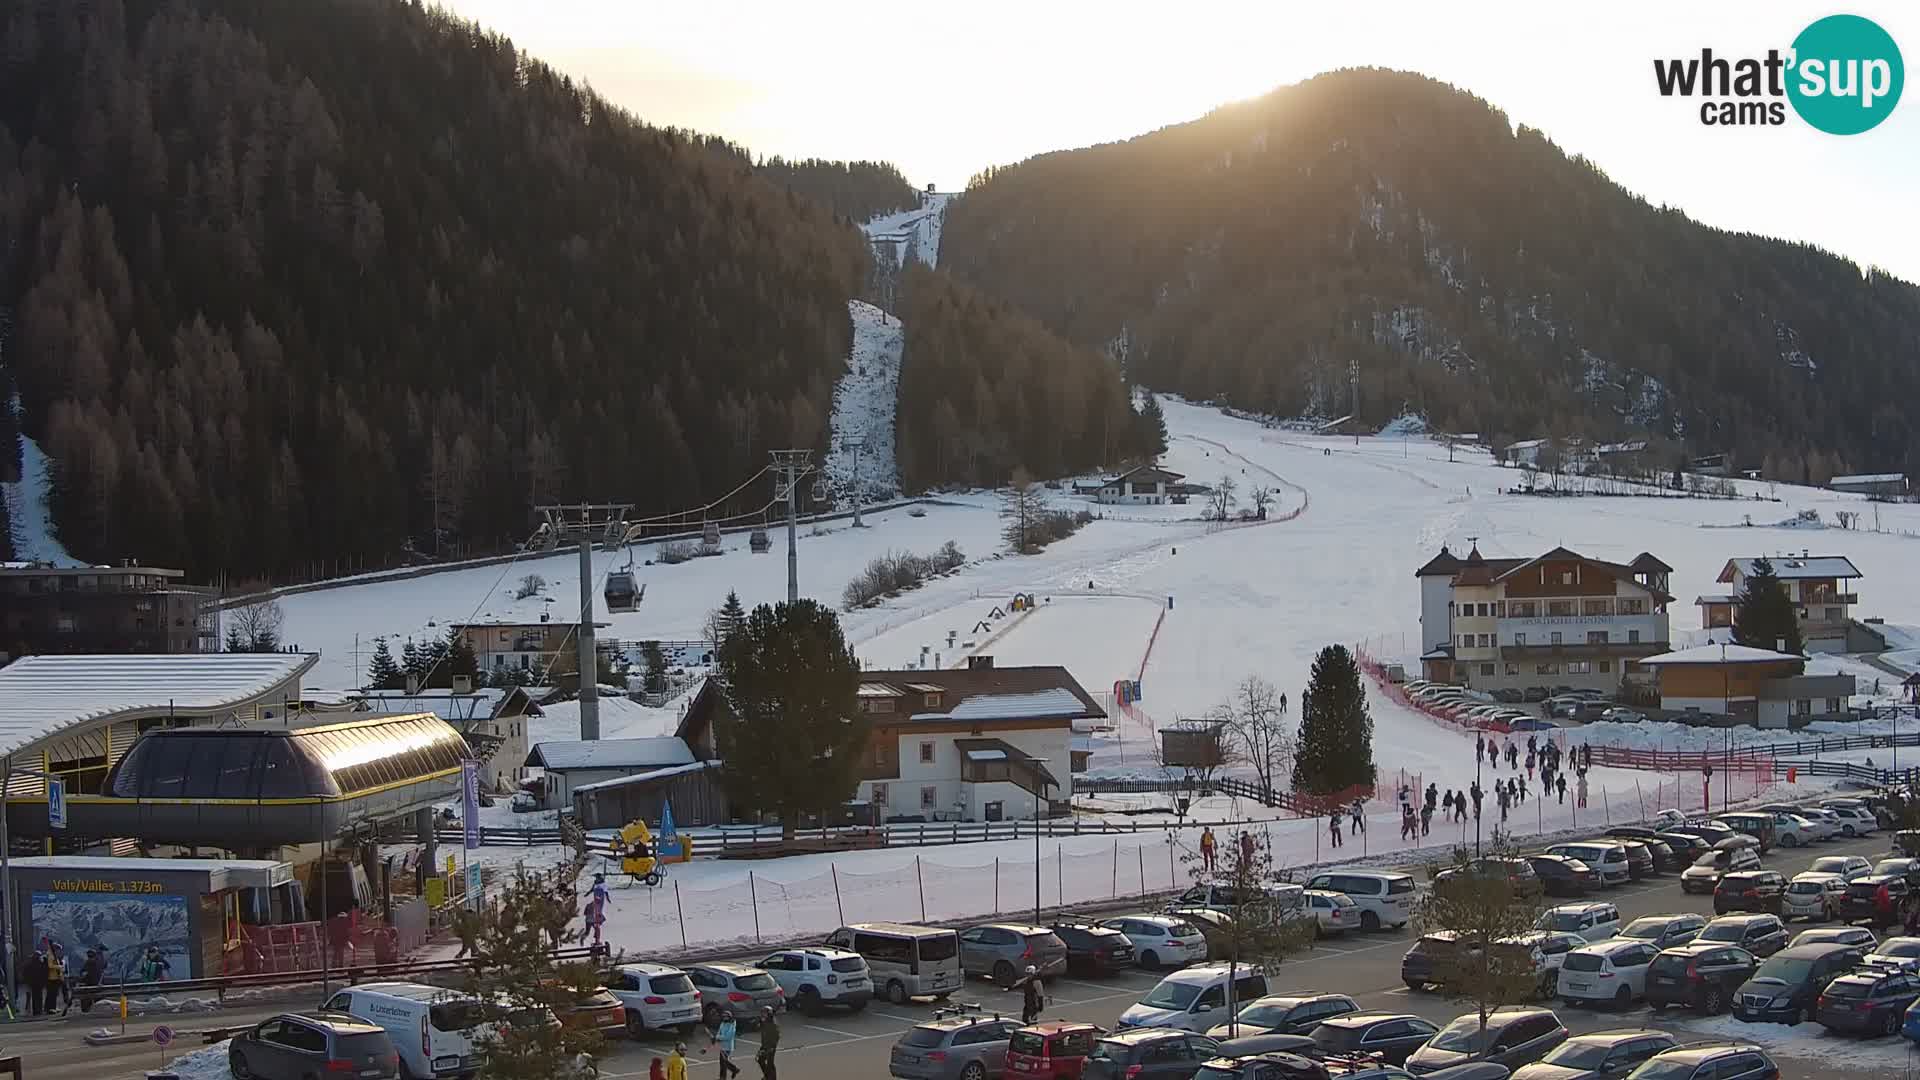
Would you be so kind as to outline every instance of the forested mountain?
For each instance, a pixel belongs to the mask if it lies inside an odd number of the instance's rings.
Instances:
[[[707,150],[757,171],[761,176],[830,210],[836,217],[861,224],[876,216],[916,206],[920,197],[896,166],[888,162],[812,159],[790,161],[778,156],[757,159],[751,149],[720,136],[682,130],[676,131]]]
[[[1411,408],[1443,427],[1516,437],[1650,431],[1796,479],[1841,469],[1920,468],[1920,445],[1909,405],[1920,393],[1920,289],[1806,245],[1715,230],[1628,194],[1602,172],[1478,99],[1418,75],[1354,69],[1330,74],[1126,142],[1045,155],[979,176],[949,210],[940,266],[1030,312],[1074,341],[1124,356],[1130,377],[1156,387],[1281,415],[1339,416],[1350,410],[1349,365],[1359,363],[1361,414],[1376,423]]]
[[[1039,477],[1052,477],[1151,452],[1152,434],[1131,407],[1130,395],[1114,363],[1096,350],[1069,344],[1028,315],[916,261],[902,271],[898,284],[899,312],[905,331],[898,396],[897,455],[903,484],[910,492],[945,485],[1000,485],[1018,465]]]
[[[76,555],[177,564],[201,575],[284,575],[390,559],[410,537],[423,549],[497,545],[527,534],[529,503],[557,499],[629,499],[646,508],[678,509],[725,492],[761,465],[768,447],[817,445],[851,338],[846,303],[865,277],[865,243],[826,209],[672,133],[649,128],[499,38],[445,14],[396,0],[0,0],[0,310],[15,309],[6,359],[24,402],[24,425],[57,463],[55,519]]]

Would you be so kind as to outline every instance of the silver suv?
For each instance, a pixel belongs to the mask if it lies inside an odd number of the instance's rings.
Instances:
[[[1031,967],[1040,978],[1052,978],[1066,973],[1068,950],[1063,941],[1048,928],[1023,924],[997,923],[972,927],[959,933],[961,967],[964,975],[990,976],[1003,987],[1009,987]]]
[[[807,947],[780,951],[767,956],[756,965],[770,974],[783,992],[790,1009],[803,1013],[814,1013],[829,1005],[839,1005],[858,1011],[864,1008],[873,995],[872,982],[866,961],[859,953],[824,947]]]

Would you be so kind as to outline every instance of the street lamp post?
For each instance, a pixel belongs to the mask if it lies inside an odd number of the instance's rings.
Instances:
[[[1035,875],[1035,897],[1034,920],[1035,925],[1040,925],[1042,903],[1041,896],[1042,863],[1041,844],[1041,814],[1047,788],[1047,781],[1041,778],[1036,798],[1034,817]],[[1052,759],[1035,758],[1031,760],[1043,765]]]
[[[1730,704],[1730,671],[1726,663],[1726,642],[1722,641],[1720,646],[1723,681],[1723,714],[1725,726],[1725,737],[1723,755],[1723,811],[1730,810],[1730,782],[1731,734],[1733,723]]]

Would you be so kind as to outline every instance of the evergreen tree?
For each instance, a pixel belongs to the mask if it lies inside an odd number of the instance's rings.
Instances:
[[[594,962],[555,962],[553,948],[585,944],[588,931],[575,928],[580,863],[570,862],[538,876],[518,867],[505,883],[496,881],[487,903],[476,911],[456,911],[457,927],[472,938],[471,965],[465,970],[464,989],[479,1000],[500,1002],[508,1013],[553,1011],[563,1016],[576,1002],[600,986]],[[503,1023],[480,1028],[478,1040],[484,1048],[477,1077],[481,1080],[538,1080],[577,1075],[573,1065],[580,1054],[594,1055],[602,1049],[603,1039],[590,1024]]]
[[[229,623],[225,632],[223,644],[224,651],[231,653],[242,653],[252,651],[250,643],[237,624]]]
[[[785,837],[790,838],[803,811],[831,812],[854,794],[869,732],[869,721],[856,707],[861,667],[845,640],[835,611],[808,598],[797,602],[757,606],[722,648],[717,676],[726,708],[716,720],[716,745],[724,764],[721,777],[735,805],[778,816]]]
[[[645,692],[655,694],[664,693],[667,689],[666,659],[660,642],[656,640],[648,640],[641,643],[640,648],[644,669],[643,687]]]
[[[406,686],[406,680],[413,680],[417,686],[424,686],[430,660],[430,656],[418,647],[409,637],[402,647],[401,669],[403,677],[402,687]]]
[[[450,688],[452,676],[463,675],[473,678],[478,672],[477,657],[465,635],[456,628],[450,628],[447,635],[445,662],[441,665],[445,670],[446,685]]]
[[[1034,483],[1023,468],[1016,468],[1002,496],[1000,515],[1005,521],[1002,534],[1009,551],[1015,554],[1031,554],[1041,549],[1045,542],[1041,534],[1042,520],[1047,512],[1045,492],[1041,486]]]
[[[1294,789],[1319,795],[1331,795],[1355,786],[1374,783],[1375,773],[1372,746],[1373,723],[1367,708],[1360,672],[1351,653],[1339,643],[1323,647],[1312,665],[1309,683],[1302,696],[1301,720],[1293,774]]]
[[[1143,456],[1156,458],[1166,452],[1168,444],[1167,428],[1164,414],[1155,394],[1147,392],[1136,420],[1138,452]]]
[[[405,685],[403,673],[394,658],[386,640],[382,638],[377,641],[367,674],[367,688],[383,690],[401,689]]]
[[[1804,648],[1794,606],[1771,561],[1763,556],[1754,560],[1751,574],[1746,577],[1742,591],[1736,601],[1733,631],[1735,641],[1741,645],[1802,655]]]
[[[717,632],[714,643],[717,647],[724,644],[726,639],[743,625],[747,616],[736,591],[730,589],[725,601],[719,611],[716,623]]]

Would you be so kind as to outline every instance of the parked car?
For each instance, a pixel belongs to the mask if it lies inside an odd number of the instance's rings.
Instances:
[[[890,1051],[889,1076],[905,1080],[986,1080],[1003,1075],[1010,1035],[1021,1026],[1017,1020],[997,1016],[936,1014],[936,1019],[913,1026],[894,1043]]]
[[[1860,947],[1865,954],[1878,946],[1878,939],[1872,931],[1865,928],[1848,926],[1842,927],[1805,929],[1796,934],[1789,947],[1807,944],[1840,944]]]
[[[1315,1028],[1310,1036],[1325,1055],[1364,1053],[1379,1054],[1384,1061],[1397,1065],[1405,1062],[1414,1051],[1436,1035],[1438,1028],[1419,1016],[1378,1012],[1366,1012],[1333,1017]]]
[[[553,1011],[563,1024],[583,1030],[594,1030],[604,1037],[625,1034],[627,1027],[626,1009],[622,1001],[607,988],[596,988],[583,992],[575,992],[567,1004],[554,1007]]]
[[[1582,896],[1601,886],[1599,874],[1580,860],[1566,856],[1541,853],[1525,857],[1542,885],[1545,894],[1551,896]]]
[[[1789,935],[1786,926],[1778,916],[1767,914],[1731,915],[1713,919],[1694,939],[1695,943],[1710,943],[1736,946],[1760,958],[1769,956],[1787,947]]]
[[[1709,820],[1693,821],[1683,821],[1673,824],[1661,822],[1656,818],[1656,823],[1664,832],[1696,836],[1704,841],[1710,846],[1742,834],[1721,822]],[[1663,811],[1663,813],[1678,813],[1673,811]]]
[[[500,1016],[500,1010],[473,995],[426,984],[395,981],[358,984],[335,992],[326,1003],[326,1012],[349,1015],[385,1029],[401,1058],[400,1067],[412,1076],[425,1077],[467,1072],[479,1067],[481,1046],[500,1021],[517,1022],[516,1016]],[[533,1023],[558,1024],[549,1009],[519,1010]]]
[[[1403,956],[1401,963],[1401,978],[1409,989],[1420,990],[1430,986],[1444,985],[1453,980],[1457,963],[1464,947],[1452,931],[1438,930],[1418,938]]]
[[[1615,841],[1585,841],[1558,844],[1547,848],[1550,853],[1576,858],[1600,873],[1604,885],[1608,887],[1627,883],[1631,877],[1626,847]]]
[[[1645,942],[1658,950],[1669,948],[1692,941],[1708,923],[1706,917],[1694,912],[1646,916],[1636,919],[1618,932],[1617,937]]]
[[[1846,881],[1836,874],[1828,873],[1802,872],[1789,881],[1783,896],[1782,916],[1786,919],[1803,918],[1822,922],[1831,921],[1840,909],[1846,893]]]
[[[1238,1038],[1249,1035],[1271,1033],[1308,1035],[1321,1023],[1333,1017],[1359,1012],[1359,1007],[1352,997],[1344,994],[1311,991],[1298,993],[1266,996],[1244,1005],[1232,1024],[1220,1023],[1205,1032],[1216,1039]]]
[[[1217,881],[1197,884],[1190,887],[1168,905],[1168,910],[1204,908],[1235,916],[1244,905],[1256,902],[1278,909],[1298,907],[1302,886],[1285,883],[1277,883],[1256,891],[1250,896],[1244,896],[1232,882]]]
[[[1904,877],[1910,888],[1920,888],[1920,858],[1908,857],[1892,857],[1880,860],[1874,864],[1873,874]]]
[[[1642,880],[1656,873],[1659,863],[1651,848],[1641,841],[1629,838],[1612,838],[1612,842],[1616,843],[1625,849],[1630,880],[1637,881]]]
[[[1434,879],[1434,886],[1439,887],[1445,882],[1470,877],[1505,882],[1511,895],[1528,899],[1542,895],[1543,887],[1530,862],[1523,858],[1488,857],[1473,860],[1440,872]]]
[[[1219,1055],[1231,1058],[1284,1053],[1317,1060],[1323,1052],[1311,1037],[1302,1035],[1272,1034],[1260,1034],[1219,1041]]]
[[[1656,1011],[1669,1006],[1683,1006],[1708,1015],[1721,1013],[1738,990],[1753,974],[1760,962],[1753,954],[1739,947],[1696,939],[1693,943],[1661,951],[1650,966],[1644,991],[1647,1004]]]
[[[1503,688],[1492,691],[1496,700],[1504,703],[1519,704],[1525,701],[1524,691],[1514,688]]]
[[[1015,1030],[1009,1038],[1004,1076],[1034,1077],[1038,1080],[1080,1080],[1100,1029],[1087,1021],[1055,1020],[1026,1025]]]
[[[1123,1011],[1118,1021],[1119,1028],[1166,1027],[1201,1033],[1215,1025],[1226,1009],[1241,1002],[1251,1002],[1267,995],[1268,985],[1264,974],[1244,966],[1233,968],[1231,1001],[1229,993],[1229,965],[1213,964],[1186,968],[1169,974],[1135,1004]]]
[[[1877,873],[1853,880],[1848,884],[1847,893],[1841,907],[1841,917],[1848,922],[1866,922],[1875,927],[1886,927],[1901,922],[1901,909],[1912,891],[1905,876],[1882,875]]]
[[[1899,1032],[1906,1012],[1920,997],[1920,977],[1899,968],[1863,967],[1833,979],[1817,999],[1815,1019],[1829,1030],[1854,1034],[1894,1035]]]
[[[1571,1037],[1536,1063],[1523,1066],[1512,1073],[1512,1080],[1619,1080],[1641,1063],[1655,1055],[1679,1045],[1674,1036],[1662,1031],[1639,1028],[1585,1034]]]
[[[1765,855],[1775,846],[1783,841],[1773,815],[1755,812],[1724,814],[1715,819],[1737,833],[1751,836],[1757,841],[1761,854]],[[1788,846],[1797,845],[1801,840],[1796,829],[1794,842]]]
[[[1119,930],[1086,921],[1057,920],[1048,927],[1066,945],[1068,970],[1098,976],[1111,975],[1132,967],[1134,963],[1134,948],[1130,939]]]
[[[1448,1067],[1482,1060],[1514,1069],[1540,1060],[1569,1038],[1569,1031],[1551,1010],[1528,1007],[1502,1007],[1487,1017],[1483,1028],[1478,1013],[1460,1016],[1443,1028],[1427,1044],[1414,1052],[1406,1061],[1407,1070],[1417,1076],[1434,1073]]]
[[[1330,1075],[1326,1064],[1290,1053],[1277,1052],[1235,1057],[1217,1057],[1203,1063],[1194,1074],[1194,1080],[1319,1080]],[[1385,1069],[1369,1066],[1364,1071],[1345,1073],[1340,1080],[1373,1080],[1390,1075]]]
[[[1796,816],[1811,823],[1819,833],[1818,839],[1823,841],[1839,838],[1845,835],[1841,818],[1833,812],[1821,807],[1802,807],[1793,812]]]
[[[630,963],[614,966],[605,980],[605,987],[623,1006],[628,1034],[638,1037],[649,1031],[678,1030],[682,1035],[691,1032],[701,1018],[702,996],[683,969],[662,964],[646,963]]]
[[[1884,939],[1863,959],[1866,964],[1900,969],[1920,973],[1920,937],[1899,936]]]
[[[1656,1055],[1627,1075],[1629,1080],[1778,1080],[1780,1074],[1777,1065],[1764,1049],[1755,1044],[1741,1042],[1679,1047]]]
[[[1716,885],[1713,895],[1714,909],[1717,915],[1735,911],[1781,914],[1784,904],[1783,897],[1787,884],[1784,874],[1769,870],[1750,870],[1724,874]]]
[[[344,1013],[320,1011],[279,1014],[235,1034],[229,1044],[228,1061],[230,1073],[240,1080],[304,1080],[317,1075],[349,1075],[366,1080],[389,1080],[399,1075],[399,1056],[390,1035],[379,1025]]]
[[[1672,847],[1662,839],[1656,830],[1641,826],[1616,826],[1607,830],[1606,837],[1622,840],[1633,840],[1645,845],[1653,856],[1655,872],[1677,871],[1687,864],[1679,861]]]
[[[1236,960],[1236,936],[1233,928],[1235,916],[1210,908],[1172,908],[1165,913],[1186,920],[1203,935],[1206,951],[1203,960],[1215,961]]]
[[[1538,991],[1541,997],[1550,999],[1555,993],[1559,976],[1566,956],[1576,949],[1583,947],[1588,943],[1576,935],[1564,932],[1535,930],[1496,943],[1496,947],[1522,947],[1530,951],[1538,981]]]
[[[1771,804],[1745,812],[1751,815],[1766,815],[1771,817],[1775,830],[1775,843],[1784,847],[1796,847],[1826,839],[1828,835],[1838,833],[1838,822],[1832,823],[1830,831],[1827,823],[1804,816],[1800,808],[1782,804]]]
[[[1410,921],[1417,888],[1414,879],[1408,874],[1384,872],[1344,871],[1315,874],[1305,882],[1305,888],[1345,893],[1360,907],[1361,928],[1369,932],[1384,928],[1401,928]]]
[[[1792,1025],[1813,1015],[1819,995],[1831,980],[1855,966],[1867,950],[1856,946],[1834,944],[1799,945],[1780,951],[1762,963],[1734,997],[1734,1015],[1742,1021],[1781,1022]]]
[[[1673,851],[1675,868],[1684,868],[1691,865],[1699,856],[1712,850],[1712,844],[1701,837],[1690,834],[1667,832],[1657,833],[1658,838]]]
[[[731,1010],[742,1027],[758,1026],[763,1008],[772,1008],[776,1012],[783,1011],[786,1004],[784,992],[770,973],[760,968],[738,963],[711,962],[686,966],[685,970],[689,979],[700,993],[703,1021],[710,1027],[717,1027],[723,1010]]]
[[[1557,990],[1559,995],[1570,1002],[1609,1002],[1622,1009],[1629,1007],[1634,999],[1644,997],[1647,969],[1660,950],[1647,942],[1617,938],[1576,949],[1565,958],[1560,971]]]
[[[856,978],[824,977],[825,987],[839,987],[848,996],[847,1004],[859,1007],[851,990],[863,989],[873,996],[884,995],[890,1002],[901,1006],[916,997],[930,996],[943,1001],[964,984],[957,931],[949,928],[886,922],[861,922],[839,928],[826,938],[827,947],[862,958],[865,967]],[[776,978],[787,992],[791,1007],[803,1006],[790,982],[795,981],[776,971]],[[835,974],[851,974],[853,970],[842,955],[832,967]],[[809,961],[805,974],[812,976],[819,969]],[[821,1001],[831,1001],[833,996],[821,988]]]
[[[1573,933],[1591,944],[1615,936],[1620,926],[1620,919],[1617,907],[1611,903],[1596,902],[1562,904],[1542,911],[1535,924],[1537,929]]]
[[[1719,847],[1700,857],[1681,875],[1682,891],[1688,893],[1714,893],[1723,875],[1730,872],[1758,870],[1761,864],[1757,848],[1749,845],[1731,843],[1725,847]]]
[[[1306,891],[1303,896],[1304,911],[1314,918],[1314,937],[1343,935],[1360,927],[1360,910],[1358,904],[1343,893],[1315,889]]]
[[[1204,1062],[1223,1052],[1221,1044],[1211,1037],[1169,1029],[1145,1028],[1106,1033],[1097,1038],[1082,1075],[1083,1080],[1189,1080]]]
[[[1067,972],[1068,948],[1052,931],[1044,927],[1017,923],[993,923],[974,926],[959,932],[962,975],[990,977],[1003,988],[1009,987],[1030,970],[1042,979],[1053,978]]]
[[[1138,914],[1103,920],[1101,925],[1122,932],[1133,943],[1136,963],[1145,968],[1156,969],[1166,965],[1176,966],[1206,961],[1208,953],[1207,939],[1193,922],[1183,917],[1158,914]]]
[[[808,947],[778,951],[763,958],[758,965],[772,976],[784,994],[790,1009],[809,1014],[819,1013],[827,1006],[842,1006],[854,1011],[863,1010],[874,994],[872,975],[866,960],[860,953],[829,947]]]
[[[1879,830],[1878,822],[1872,811],[1863,805],[1843,802],[1830,802],[1822,805],[1839,819],[1843,837],[1867,836]]]

